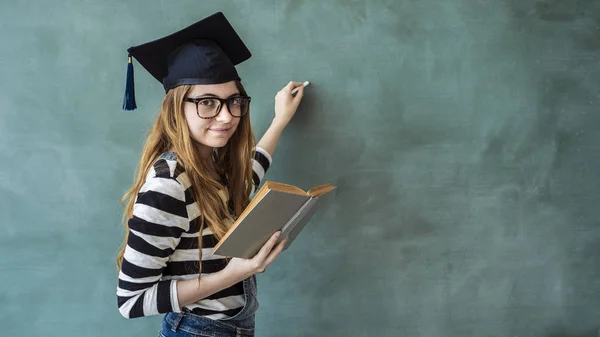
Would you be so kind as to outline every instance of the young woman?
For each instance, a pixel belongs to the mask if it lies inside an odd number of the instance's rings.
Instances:
[[[278,232],[273,235],[253,259],[228,258],[212,254],[212,249],[248,204],[250,195],[255,192],[270,165],[280,135],[294,115],[303,96],[302,82],[289,82],[275,97],[275,116],[271,125],[259,142],[255,144],[249,117],[250,98],[241,83],[234,66],[251,56],[222,13],[218,13],[170,36],[129,49],[130,55],[134,57],[156,78],[162,82],[166,92],[159,114],[143,149],[135,182],[123,199],[126,203],[124,218],[127,230],[125,240],[117,259],[119,274],[117,293],[119,311],[126,318],[165,314],[159,336],[254,336],[254,315],[258,307],[255,274],[263,272],[277,258],[286,241],[278,241]],[[136,108],[128,96],[125,104],[128,109]],[[128,81],[128,95],[133,92],[131,77]],[[299,90],[295,96],[291,92],[297,86]]]

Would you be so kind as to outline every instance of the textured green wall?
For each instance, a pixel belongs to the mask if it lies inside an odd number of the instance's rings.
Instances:
[[[136,63],[137,111],[121,111],[128,47],[172,32],[216,11],[223,11],[254,54],[238,69],[253,100],[252,119],[257,139],[266,129],[273,114],[273,95],[290,80],[312,81],[296,118],[283,135],[266,178],[307,187],[330,182],[339,188],[294,244],[266,273],[259,276],[258,336],[597,336],[600,321],[599,134],[600,71],[600,6],[598,1],[468,0],[441,1],[379,0],[345,1],[194,1],[4,0],[0,4],[0,150],[4,162],[0,167],[0,324],[5,336],[156,336],[161,316],[126,321],[117,311],[114,257],[122,238],[120,197],[130,185],[143,141],[153,121],[164,92],[161,86]]]

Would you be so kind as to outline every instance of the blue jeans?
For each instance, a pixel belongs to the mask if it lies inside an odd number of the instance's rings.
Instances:
[[[165,315],[162,322],[162,328],[158,336],[161,337],[195,337],[199,336],[214,337],[254,337],[255,314],[258,308],[256,280],[255,275],[243,281],[245,304],[241,311],[234,316],[224,319],[215,320],[186,311],[179,313],[170,312]]]

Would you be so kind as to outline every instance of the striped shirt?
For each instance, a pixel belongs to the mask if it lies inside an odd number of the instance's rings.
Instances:
[[[202,272],[199,276],[199,255],[198,238],[200,227],[199,208],[193,197],[190,187],[190,180],[182,166],[178,164],[175,153],[168,152],[161,155],[148,172],[145,182],[136,197],[132,218],[128,221],[129,233],[120,272],[118,277],[117,300],[120,313],[126,318],[132,318],[181,311],[177,296],[176,285],[177,280],[195,279],[200,276],[222,270],[227,265],[224,257],[211,253],[218,241],[209,228],[202,229]],[[242,282],[184,307],[195,313],[213,319],[221,319],[230,317],[241,311],[245,303]],[[256,146],[255,156],[252,160],[253,176],[252,195],[272,163],[272,158],[266,150]],[[218,192],[229,207],[229,212],[233,214],[232,203],[225,188]]]

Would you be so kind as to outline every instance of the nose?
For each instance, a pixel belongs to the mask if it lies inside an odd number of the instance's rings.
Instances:
[[[219,121],[224,123],[225,124],[229,122],[233,119],[233,117],[230,112],[226,104],[223,104],[218,114],[215,118]]]

